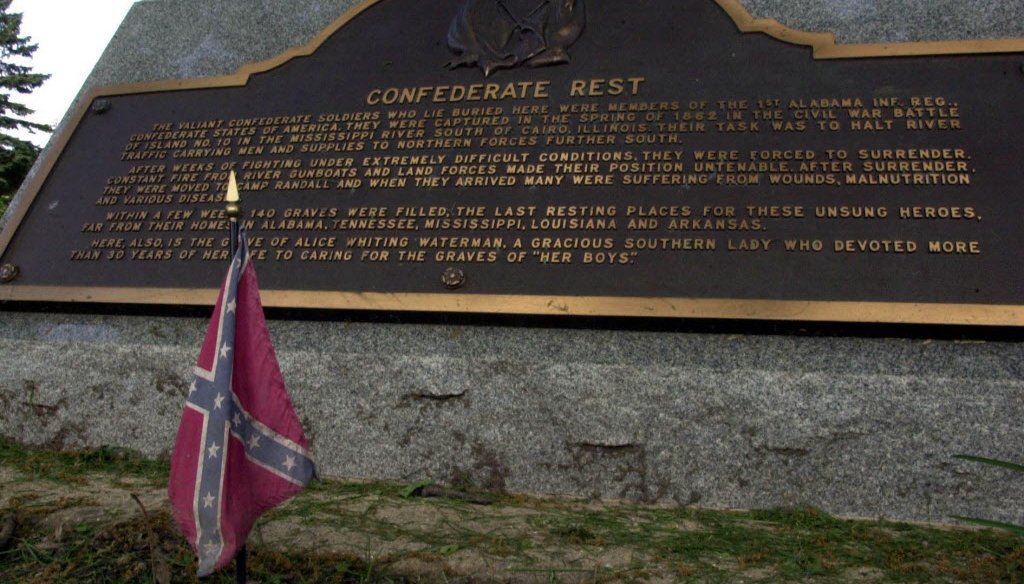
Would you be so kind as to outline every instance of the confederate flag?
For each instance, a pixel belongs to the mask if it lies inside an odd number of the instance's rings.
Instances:
[[[195,378],[186,401],[173,454],[168,492],[176,521],[199,557],[198,574],[202,578],[227,564],[244,544],[258,516],[301,490],[316,474],[304,431],[287,394],[265,323],[254,267],[250,261],[244,230],[240,230],[238,248],[219,296],[195,370]]]

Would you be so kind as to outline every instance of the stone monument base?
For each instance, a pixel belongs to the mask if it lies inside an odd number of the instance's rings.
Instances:
[[[803,335],[794,325],[787,335],[673,331],[680,322],[659,322],[653,331],[623,330],[619,326],[647,327],[647,322],[594,323],[563,320],[522,323],[515,319],[463,324],[417,323],[410,316],[341,323],[350,314],[334,313],[329,321],[271,320],[270,327],[286,380],[325,476],[414,482],[426,479],[502,490],[728,507],[815,506],[834,514],[944,522],[954,513],[1021,522],[1024,483],[1006,471],[954,460],[958,452],[1019,460],[1022,442],[1024,352],[1017,341],[995,342]],[[171,446],[206,323],[206,316],[133,316],[31,312],[0,303],[0,435],[25,442],[61,448],[115,446],[164,457]],[[224,74],[306,42],[354,3],[348,0],[237,1],[155,0],[136,4],[91,77],[88,86]],[[972,2],[865,3],[838,0],[744,1],[750,11],[800,30],[835,30],[841,43],[1024,36],[1024,5],[991,0]]]
[[[954,514],[1022,520],[1017,502],[1024,491],[1008,472],[952,459],[958,452],[1013,459],[1019,455],[1024,360],[1018,343],[697,333],[469,325],[289,321],[273,320],[269,324],[287,384],[325,476],[412,482],[428,480],[508,491],[746,508],[811,505],[839,515],[942,521]],[[62,449],[106,445],[133,449],[152,457],[168,455],[207,321],[202,318],[49,314],[0,311],[0,352],[7,357],[0,383],[0,425],[5,436]]]

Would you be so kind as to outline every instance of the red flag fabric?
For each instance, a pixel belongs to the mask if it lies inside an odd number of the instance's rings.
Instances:
[[[265,322],[254,268],[250,260],[244,230],[240,230],[238,249],[218,297],[185,404],[173,454],[168,492],[176,522],[198,555],[198,576],[205,577],[229,563],[245,542],[258,516],[300,491],[317,474],[302,427],[287,393]]]

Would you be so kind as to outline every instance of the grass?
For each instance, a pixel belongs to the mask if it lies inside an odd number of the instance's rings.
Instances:
[[[682,507],[590,502],[571,499],[495,495],[493,505],[482,506],[452,499],[427,499],[411,496],[407,485],[328,481],[313,486],[287,504],[266,514],[250,540],[250,569],[253,582],[449,582],[470,575],[482,580],[515,576],[553,582],[643,582],[655,578],[684,582],[1024,582],[1024,537],[1006,531],[941,528],[894,522],[843,520],[809,508],[731,512]],[[195,582],[194,557],[165,510],[75,524],[56,537],[46,518],[59,511],[96,504],[86,496],[56,498],[37,493],[7,498],[7,511],[19,519],[16,542],[0,553],[0,582],[151,582],[155,558],[163,558],[175,582]],[[97,479],[115,490],[124,480],[161,490],[167,476],[166,463],[148,461],[128,453],[103,449],[60,454],[0,441],[0,465],[19,471],[19,480],[44,485],[80,484],[86,494]],[[203,582],[233,582],[231,569]],[[409,571],[410,561],[432,569]]]
[[[148,480],[156,484],[166,484],[169,473],[169,466],[167,460],[150,460],[128,450],[112,448],[102,448],[86,449],[73,452],[59,452],[38,448],[25,447],[7,439],[0,439],[0,465],[15,469],[27,479],[63,482],[84,483],[88,475],[96,473],[106,473]]]
[[[171,582],[197,582],[192,551],[178,534],[169,514],[165,511],[156,513],[145,519],[140,515],[105,528],[86,526],[71,533],[56,547],[43,541],[37,533],[23,536],[16,546],[0,554],[0,578],[5,582],[34,583],[68,582],[125,583],[152,582],[153,553],[145,536],[153,532],[159,542],[157,552],[170,569]],[[313,555],[283,552],[260,548],[251,553],[248,564],[251,580],[265,583],[282,582],[310,583],[331,582],[403,582],[392,578],[375,578],[367,564],[344,554]],[[214,584],[234,582],[233,566],[202,582]]]

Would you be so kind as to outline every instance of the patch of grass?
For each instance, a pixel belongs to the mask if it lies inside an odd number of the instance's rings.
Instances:
[[[633,504],[602,504],[570,499],[495,495],[493,505],[477,505],[461,500],[413,497],[407,485],[382,482],[346,482],[329,480],[316,484],[261,519],[257,533],[281,520],[300,537],[275,535],[277,542],[265,544],[257,534],[250,539],[252,580],[262,582],[403,582],[390,569],[399,562],[412,559],[456,580],[466,575],[451,571],[453,565],[500,566],[499,578],[521,573],[552,581],[639,582],[654,578],[699,582],[842,582],[859,573],[869,582],[931,583],[936,582],[1024,582],[1024,537],[1008,531],[941,528],[884,521],[857,521],[836,518],[813,508],[773,509],[739,512]],[[57,540],[40,526],[47,515],[76,506],[96,506],[95,500],[47,498],[34,492],[7,500],[21,522],[15,543],[0,555],[0,582],[151,582],[148,532],[153,532],[177,582],[194,582],[195,558],[165,511],[117,522],[109,519],[68,527]],[[59,482],[111,478],[110,487],[130,490],[138,479],[166,484],[167,464],[108,449],[57,454],[0,441],[0,465],[14,468],[32,479]],[[316,538],[333,530],[347,534],[330,545]],[[206,582],[232,582],[231,569]],[[307,529],[315,535],[299,546],[302,532]],[[405,576],[416,581],[431,582],[420,576]]]
[[[0,438],[0,464],[13,468],[30,478],[62,482],[81,483],[86,475],[97,473],[112,473],[118,476],[128,476],[166,483],[169,473],[169,461],[147,459],[141,455],[127,450],[103,447],[69,452],[60,452],[22,445],[5,438]]]
[[[544,502],[542,513],[530,519],[551,544],[625,548],[661,564],[678,566],[683,574],[698,581],[733,581],[738,573],[750,571],[765,574],[764,582],[795,581],[818,578],[836,582],[851,570],[866,568],[881,573],[891,582],[1024,582],[1024,538],[1001,532],[947,529],[881,521],[859,521],[838,519],[811,508],[732,512],[685,508],[614,505],[599,511],[562,510],[557,503]]]
[[[789,582],[811,577],[840,578],[846,571],[865,567],[881,571],[893,582],[927,582],[944,581],[973,582],[1024,581],[1024,539],[990,531],[950,530],[881,521],[875,522],[837,519],[813,509],[773,509],[775,510],[730,513],[696,512],[696,518],[706,530],[683,532],[673,537],[651,537],[651,547],[667,558],[683,559],[689,554],[691,564],[711,573],[722,572],[715,559],[735,558],[746,568],[770,569],[776,578]]]
[[[47,542],[44,534],[29,526],[26,533],[8,550],[0,553],[0,581],[26,583],[74,582],[79,583],[130,584],[153,581],[152,554],[146,537],[151,531],[157,535],[158,552],[167,562],[174,583],[197,583],[194,554],[178,533],[168,512],[152,513],[148,521],[139,515],[129,520],[105,526],[98,525],[72,530],[58,543]],[[277,551],[250,544],[248,567],[251,581],[267,583],[382,583],[407,581],[380,573],[374,575],[374,567],[346,554],[308,554]],[[232,565],[202,582],[210,584],[228,584],[236,581]]]

